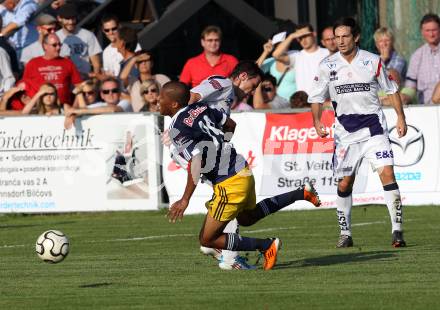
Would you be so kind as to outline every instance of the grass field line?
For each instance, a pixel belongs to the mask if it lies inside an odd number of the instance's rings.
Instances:
[[[194,237],[199,234],[174,234],[156,235],[140,237],[125,238],[121,238],[104,240],[92,240],[86,241],[83,243],[89,243],[112,242],[122,242],[135,241],[152,240],[172,238],[179,237]],[[297,229],[300,227],[293,226],[288,227],[272,227],[263,229],[253,230],[243,230],[240,232],[247,234],[276,231],[289,230]],[[375,221],[373,222],[368,222],[358,223],[352,224],[352,227],[364,226],[371,225],[380,224],[384,224],[388,222],[384,221]],[[4,245],[0,246],[0,249],[4,249],[13,248],[24,247],[28,245],[18,244],[20,245]],[[414,220],[408,219],[406,222]],[[325,225],[326,228],[331,225]]]

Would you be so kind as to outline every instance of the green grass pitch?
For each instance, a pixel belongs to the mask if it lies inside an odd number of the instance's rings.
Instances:
[[[0,215],[0,309],[339,309],[424,309],[440,309],[440,252],[437,238],[440,225],[440,206],[405,207],[405,237],[408,247],[400,249],[392,249],[389,217],[385,206],[354,207],[353,214],[353,237],[356,247],[349,249],[335,249],[338,232],[335,210],[280,212],[265,219],[252,227],[241,227],[242,235],[261,237],[280,237],[284,243],[276,267],[270,271],[221,271],[213,259],[199,254],[197,236],[202,220],[202,215],[186,215],[181,223],[171,224],[164,218],[165,212],[121,212],[45,215]],[[62,263],[52,265],[42,262],[35,253],[35,240],[42,232],[49,229],[58,229],[67,234],[71,242],[70,254]],[[256,257],[253,252],[250,256],[251,263]]]

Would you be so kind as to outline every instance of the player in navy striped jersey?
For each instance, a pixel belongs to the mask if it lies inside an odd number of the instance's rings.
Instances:
[[[217,76],[211,76],[204,80],[197,86],[191,89],[189,104],[198,102],[223,112],[229,116],[231,112],[231,107],[234,103],[242,101],[246,96],[251,95],[260,82],[263,74],[259,67],[252,61],[241,61],[235,67],[229,77]],[[219,267],[226,270],[235,269],[246,269],[254,267],[246,263],[245,258],[239,257],[238,251],[220,250],[201,246],[200,249],[203,254],[212,256],[219,261]],[[239,226],[235,218],[225,228],[225,233],[239,233]],[[166,129],[163,136],[168,141],[163,143],[169,146],[171,142],[168,137],[168,133]]]
[[[211,76],[204,80],[198,86],[191,88],[191,95],[190,104],[196,102],[201,102],[213,108],[223,111],[229,116],[231,112],[231,105],[237,102],[241,102],[246,96],[252,94],[261,79],[263,74],[258,66],[252,61],[241,61],[234,68],[229,78],[221,76]],[[239,254],[237,251],[222,250],[208,248],[201,246],[200,251],[207,255],[211,255],[219,261],[219,268],[227,270],[234,268],[241,269],[248,268],[252,268]],[[226,226],[224,232],[229,233],[239,233],[239,226],[235,218]],[[237,260],[242,263],[237,265]]]
[[[270,214],[274,213],[297,200],[308,200],[316,206],[320,205],[319,197],[313,187],[308,183],[296,190],[270,198],[265,199],[257,204],[255,192],[255,181],[244,157],[238,154],[233,146],[228,142],[232,137],[236,124],[224,111],[210,107],[202,102],[198,102],[187,106],[190,94],[186,85],[180,82],[169,82],[163,86],[159,99],[161,114],[171,116],[172,120],[169,130],[169,135],[172,141],[170,148],[172,158],[187,170],[188,174],[184,193],[181,199],[173,203],[169,209],[168,216],[171,223],[182,218],[201,175],[212,183],[214,192],[212,199],[206,203],[208,211],[199,236],[200,244],[207,247],[237,251],[247,251],[258,250],[264,254],[264,269],[269,271],[275,264],[280,244],[279,238],[268,238],[264,239],[243,237],[236,233],[225,233],[224,228],[232,219],[237,218],[240,225],[249,226]]]
[[[335,147],[333,159],[333,167],[335,176],[340,177],[337,192],[337,213],[340,230],[340,236],[336,247],[353,247],[351,228],[352,189],[356,174],[363,158],[368,159],[373,168],[377,170],[384,189],[384,195],[391,219],[392,229],[392,244],[395,248],[407,245],[403,239],[402,226],[403,218],[401,198],[394,174],[393,152],[390,145],[386,120],[377,93],[378,89],[382,88],[386,93],[397,115],[396,129],[400,138],[406,134],[407,128],[405,117],[397,86],[388,76],[379,56],[357,48],[360,37],[360,29],[353,18],[343,18],[336,23],[333,28],[339,52],[326,58],[320,63],[318,76],[315,77],[313,92],[309,94],[308,100],[311,104],[314,124],[318,134],[323,137],[328,134],[320,120],[320,104],[324,102],[329,94],[331,98],[335,112]]]

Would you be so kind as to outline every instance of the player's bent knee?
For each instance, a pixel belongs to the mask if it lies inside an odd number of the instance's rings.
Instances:
[[[213,244],[213,240],[210,240],[212,239],[206,237],[201,234],[199,237],[199,242],[201,246],[208,247],[214,247]]]

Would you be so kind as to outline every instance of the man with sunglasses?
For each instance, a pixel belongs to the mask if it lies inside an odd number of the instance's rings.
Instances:
[[[61,104],[66,105],[72,105],[72,97],[71,90],[78,84],[82,82],[80,74],[73,62],[69,59],[60,56],[61,47],[62,45],[58,36],[54,33],[49,33],[43,37],[42,44],[44,55],[32,59],[26,64],[23,76],[23,80],[29,88],[28,95],[32,97],[39,89],[46,82],[54,84],[56,86]]]
[[[74,123],[77,116],[86,115],[94,115],[110,113],[125,112],[133,112],[130,102],[124,99],[121,99],[121,84],[120,80],[114,77],[108,77],[101,81],[100,96],[102,101],[88,105],[84,108],[73,108],[65,110],[65,119],[64,126],[66,129],[70,129]]]
[[[103,70],[105,74],[113,76],[119,76],[121,71],[121,63],[124,59],[123,55],[119,52],[117,46],[120,39],[120,27],[119,18],[115,15],[110,14],[104,16],[101,20],[101,28],[104,34],[110,43],[103,51],[102,55],[103,65]],[[139,51],[141,48],[137,42],[136,46],[135,51]]]
[[[253,104],[255,109],[281,109],[290,108],[289,102],[284,98],[276,94],[277,87],[276,78],[267,72],[263,77],[261,82],[256,89],[253,99]]]
[[[20,62],[24,65],[26,64],[33,58],[44,55],[44,52],[42,44],[43,38],[47,34],[56,32],[57,28],[57,22],[56,18],[48,14],[41,14],[35,19],[37,26],[37,30],[39,34],[38,40],[24,48],[20,58]]]
[[[297,26],[296,31],[292,33],[282,42],[278,46],[273,53],[274,58],[294,68],[296,75],[297,91],[304,90],[308,95],[312,90],[314,77],[316,76],[319,64],[323,59],[329,55],[329,51],[326,49],[319,46],[316,38],[317,36],[311,24],[303,24]],[[293,40],[297,40],[303,49],[299,52],[287,51]]]

